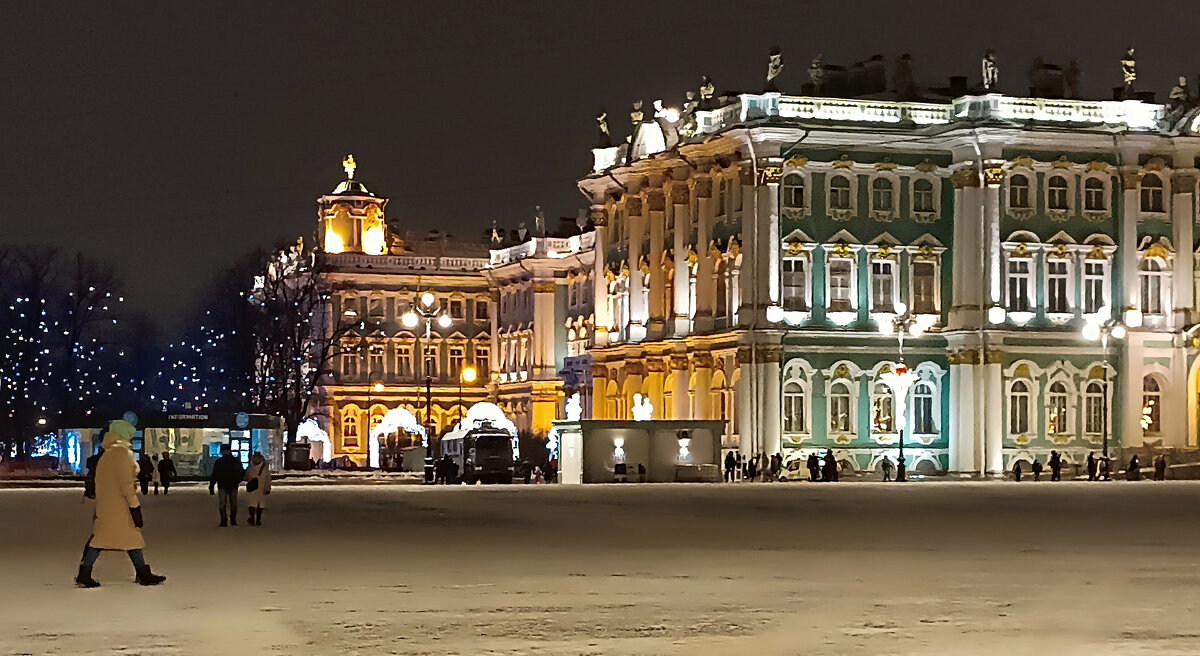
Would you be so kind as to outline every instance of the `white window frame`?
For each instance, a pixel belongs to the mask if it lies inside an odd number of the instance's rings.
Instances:
[[[909,182],[910,213],[917,222],[926,223],[937,217],[940,211],[940,191],[941,182],[940,178],[930,175],[910,175]],[[930,184],[930,209],[919,209],[917,202],[917,185],[920,181]]]
[[[1067,171],[1053,169],[1045,174],[1045,209],[1048,215],[1068,215],[1072,213],[1074,204],[1074,185],[1075,175]],[[1052,207],[1051,203],[1052,193],[1062,191],[1064,203],[1061,207]],[[1063,181],[1065,188],[1052,187],[1051,183],[1057,178]]]
[[[940,256],[926,257],[918,256],[910,252],[909,263],[910,274],[909,281],[908,306],[914,314],[940,315],[941,272]],[[915,272],[917,264],[930,264],[933,268],[933,312],[919,312],[916,306],[916,279]]]
[[[1150,416],[1156,420],[1141,430],[1144,437],[1159,437],[1163,435],[1163,400],[1166,394],[1165,378],[1154,373],[1148,373],[1143,376],[1142,395],[1143,405],[1138,410],[1139,427],[1141,427],[1141,421],[1145,414],[1145,408],[1149,406],[1152,399],[1154,409]],[[1152,381],[1158,389],[1150,392],[1145,389],[1146,381]]]
[[[805,381],[798,379],[786,379],[782,387],[782,430],[785,435],[805,435],[809,434],[808,426],[811,421],[809,406],[811,396],[808,391]],[[790,420],[795,417],[793,411],[797,405],[797,396],[799,410],[798,425]]]
[[[881,381],[876,380],[871,382],[870,403],[870,427],[872,435],[894,436],[898,434],[897,418],[896,413],[897,405],[895,395],[892,389]],[[886,402],[890,415],[890,426],[882,430],[877,421],[877,413],[879,406]]]
[[[787,436],[794,441],[801,441],[811,436],[813,425],[813,391],[811,382],[815,372],[802,358],[792,358],[787,360],[783,367],[781,389],[781,430],[783,435]],[[789,385],[797,385],[801,391],[802,399],[802,424],[799,431],[793,430],[785,430],[786,426],[784,416],[788,411],[788,389]]]
[[[1046,437],[1071,437],[1075,435],[1072,385],[1069,379],[1055,377],[1049,381],[1046,388]],[[1062,431],[1054,430],[1055,426],[1053,422],[1055,405],[1056,400],[1062,403],[1062,416],[1057,420],[1063,427]],[[1056,385],[1061,387],[1061,392],[1054,391]]]
[[[842,378],[836,378],[828,382],[826,398],[828,430],[829,435],[852,435],[856,433],[855,428],[857,408],[856,397],[857,384],[853,380]],[[835,426],[834,421],[834,388],[838,385],[844,385],[847,390],[846,396],[847,410],[844,425],[840,423]]]
[[[1171,279],[1172,269],[1170,261],[1159,257],[1147,257],[1143,253],[1139,259],[1137,272],[1138,280],[1138,307],[1145,318],[1162,318],[1168,316],[1171,311]],[[1156,307],[1149,301],[1153,300],[1149,294],[1151,285],[1157,285],[1157,312],[1152,311]],[[1153,271],[1144,269],[1152,263],[1159,269]]]
[[[1111,388],[1111,379],[1107,387],[1102,380],[1090,378],[1084,380],[1082,384],[1083,412],[1084,411],[1082,428],[1086,438],[1098,440],[1102,438],[1106,421],[1104,416],[1106,408],[1111,415],[1111,403],[1106,404],[1104,398]],[[1092,415],[1092,403],[1097,403],[1096,412],[1099,422],[1093,431],[1089,425]],[[1093,385],[1098,388],[1098,392],[1089,391]],[[1111,426],[1110,421],[1107,425]]]
[[[1014,378],[1009,382],[1008,387],[1006,414],[1006,426],[1009,436],[1015,436],[1028,435],[1034,432],[1036,428],[1032,414],[1033,400],[1036,393],[1036,387],[1032,379],[1026,378]],[[1023,385],[1025,389],[1023,392],[1017,392],[1015,387],[1019,384]],[[1018,400],[1023,399],[1023,409]],[[1018,425],[1023,420],[1024,426]],[[1022,428],[1026,430],[1018,430]]]
[[[900,182],[897,175],[880,173],[870,178],[870,205],[873,218],[883,221],[890,221],[898,214]],[[886,188],[876,188],[880,183],[886,183]],[[883,207],[881,202],[886,196],[887,206]]]
[[[826,174],[825,186],[826,196],[826,206],[828,215],[835,220],[847,220],[857,214],[857,175],[850,171],[835,170]],[[844,178],[848,183],[848,203],[846,207],[835,207],[833,200],[833,181],[838,178]]]
[[[408,378],[412,377],[414,373],[413,369],[412,346],[408,343],[394,345],[394,351],[395,371],[396,375],[402,378]]]
[[[355,405],[348,405],[341,408],[341,420],[339,430],[341,434],[341,442],[343,448],[352,449],[357,449],[361,448],[362,434],[362,423],[360,414],[363,411]],[[347,426],[353,429],[353,435],[348,435]]]
[[[939,390],[937,381],[922,378],[913,385],[911,394],[912,398],[909,409],[910,419],[908,426],[912,435],[936,435],[940,434],[938,417],[940,408]],[[930,400],[929,418],[933,431],[922,431],[918,421],[917,412],[922,396],[920,390],[924,387],[928,387],[931,391],[928,396]]]
[[[1145,173],[1139,178],[1138,185],[1139,192],[1138,207],[1141,214],[1145,214],[1165,217],[1167,213],[1168,182],[1169,178],[1161,171],[1150,171]],[[1157,187],[1148,187],[1144,185],[1148,176],[1154,176],[1161,184]],[[1154,206],[1154,195],[1153,190],[1157,190],[1158,206],[1156,210]]]
[[[812,305],[812,259],[810,251],[802,251],[794,255],[785,255],[780,268],[781,282],[780,280],[781,303],[785,313],[795,313],[807,316],[811,311]],[[789,308],[787,302],[790,297],[785,291],[794,287],[786,284],[787,268],[795,266],[796,263],[802,264],[804,271],[804,280],[799,292],[803,307],[799,309],[795,308]]]
[[[1036,309],[1035,289],[1033,284],[1036,273],[1036,256],[1031,252],[1026,255],[1017,257],[1010,254],[1005,260],[1005,304],[1010,316],[1015,315],[1014,320],[1027,320],[1031,318]],[[1014,302],[1014,282],[1023,280],[1024,293],[1027,307],[1017,308]],[[1013,274],[1013,266],[1017,263],[1027,264],[1028,270],[1017,275]]]
[[[858,308],[858,261],[857,250],[848,255],[836,255],[831,252],[827,254],[825,259],[826,265],[825,277],[826,307],[827,314],[836,321],[843,319],[853,320],[854,316],[847,317],[843,315],[856,315]],[[849,263],[848,297],[849,308],[835,308],[833,294],[833,266],[834,261]]]
[[[1032,214],[1036,205],[1036,184],[1037,178],[1036,173],[1031,170],[1022,168],[1010,171],[1005,179],[1006,191],[1005,206],[1011,216],[1024,217]],[[1020,176],[1026,181],[1023,205],[1017,206],[1012,204],[1013,194],[1013,182],[1016,176]]]
[[[1110,264],[1109,260],[1095,259],[1085,256],[1083,260],[1081,275],[1082,275],[1081,290],[1082,299],[1081,310],[1084,314],[1095,314],[1103,312],[1104,308],[1110,307],[1109,293],[1109,276]],[[1089,285],[1098,282],[1100,288],[1100,304],[1089,311],[1088,297]],[[1099,275],[1088,271],[1090,265],[1099,265],[1101,271]]]
[[[869,259],[870,269],[870,292],[868,300],[871,313],[890,314],[895,314],[897,305],[900,301],[899,292],[899,263],[892,259],[873,257]],[[876,265],[888,269],[890,281],[888,293],[891,300],[890,307],[879,307],[876,297],[877,279],[881,274],[876,273]]]
[[[1073,316],[1075,303],[1074,298],[1074,258],[1072,253],[1065,257],[1057,257],[1050,255],[1044,258],[1043,265],[1045,274],[1043,286],[1044,292],[1044,305],[1046,314],[1053,319],[1066,319]],[[1051,299],[1052,282],[1056,279],[1062,279],[1064,308],[1060,310],[1052,310]],[[1052,265],[1060,265],[1065,266],[1065,272],[1060,275],[1054,275],[1051,271]]]
[[[1111,195],[1111,177],[1106,174],[1097,172],[1087,174],[1083,176],[1082,181],[1083,199],[1082,197],[1084,215],[1089,217],[1096,218],[1107,216],[1110,203],[1109,199]],[[1093,180],[1099,181],[1100,185],[1099,193],[1100,205],[1098,208],[1089,207],[1089,192],[1088,183]]]
[[[809,175],[798,169],[793,169],[785,172],[781,185],[780,208],[786,218],[800,218],[810,214],[812,192]],[[797,188],[797,185],[791,184],[787,180],[793,176],[799,178],[802,191],[801,204],[792,204],[792,194],[791,190]]]

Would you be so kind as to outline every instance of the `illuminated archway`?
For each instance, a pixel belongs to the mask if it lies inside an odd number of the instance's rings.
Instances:
[[[426,433],[425,429],[411,412],[404,408],[393,408],[385,414],[379,424],[372,429],[369,436],[369,466],[377,469],[380,465],[380,438],[400,431],[413,435],[421,435],[423,444]]]

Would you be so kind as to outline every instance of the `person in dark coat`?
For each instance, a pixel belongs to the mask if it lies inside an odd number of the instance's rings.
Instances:
[[[894,464],[886,454],[881,462],[881,466],[883,474],[883,480],[886,482],[891,481],[894,469]]]
[[[1088,453],[1086,464],[1087,463],[1088,481],[1097,481],[1098,462],[1093,451]]]
[[[85,463],[85,484],[84,497],[94,499],[95,495],[96,469],[100,459],[103,455],[105,451],[102,443],[97,452],[88,458]]]
[[[169,494],[169,487],[171,483],[177,476],[177,471],[175,465],[168,452],[163,452],[162,457],[158,464],[159,477],[163,487],[163,495]]]
[[[1140,480],[1140,463],[1137,455],[1136,454],[1132,456],[1126,471],[1126,476],[1128,481],[1136,481]]]
[[[1031,467],[1032,472],[1034,477],[1034,481],[1040,481],[1040,474],[1043,470],[1043,466],[1037,458],[1035,457]]]
[[[149,491],[149,484],[154,476],[154,464],[149,455],[143,452],[138,459],[138,468],[137,479],[140,485],[142,495],[147,495]]]
[[[1050,456],[1048,465],[1051,471],[1051,481],[1061,481],[1061,475],[1062,463],[1060,454],[1056,451],[1052,450]]]
[[[724,460],[724,482],[734,482],[737,463],[736,457],[733,451],[729,451]]]
[[[827,450],[826,454],[823,459],[822,477],[822,481],[835,482],[838,480],[837,464],[835,457],[833,455],[831,450]]]
[[[1101,480],[1107,481],[1111,480],[1111,459],[1107,457],[1102,457],[1099,462],[1099,476]]]
[[[230,523],[236,527],[238,488],[245,475],[245,470],[241,463],[232,453],[231,445],[222,445],[220,458],[214,463],[209,486],[210,495],[214,494],[214,485],[220,492],[219,503],[220,527],[225,527]]]
[[[1154,480],[1159,481],[1165,481],[1165,475],[1167,467],[1167,462],[1164,454],[1160,454],[1153,460],[1154,470]]]
[[[807,467],[810,473],[810,479],[813,483],[819,481],[820,477],[820,468],[821,470],[820,460],[816,452],[809,453],[806,463]]]
[[[1022,473],[1021,461],[1017,460],[1014,464],[1012,470],[1015,482],[1020,482]]]
[[[756,455],[750,458],[748,466],[748,478],[752,483],[757,478],[759,465],[758,456]]]

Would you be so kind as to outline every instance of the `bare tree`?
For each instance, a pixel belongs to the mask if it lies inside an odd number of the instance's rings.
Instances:
[[[261,275],[256,278],[250,301],[256,310],[253,322],[256,345],[254,378],[251,394],[253,407],[259,411],[280,416],[286,426],[288,443],[295,442],[298,425],[314,411],[313,402],[321,377],[330,373],[332,361],[342,352],[341,338],[358,324],[357,318],[349,324],[330,307],[333,289],[313,252],[304,252],[302,242],[293,247],[276,253],[268,259]]]

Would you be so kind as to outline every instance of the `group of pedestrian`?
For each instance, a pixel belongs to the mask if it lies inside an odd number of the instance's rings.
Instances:
[[[723,481],[728,482],[737,482],[739,471],[742,480],[754,482],[761,477],[763,483],[783,480],[784,459],[781,453],[770,455],[764,452],[755,455],[746,460],[738,453],[734,451],[728,451],[723,462],[724,468]]]
[[[1111,467],[1111,459],[1106,456],[1097,457],[1095,452],[1089,452],[1086,461],[1088,481],[1105,481],[1112,480]],[[1061,455],[1052,449],[1047,464],[1051,472],[1051,481],[1061,481],[1061,470],[1065,465]],[[1138,456],[1134,453],[1125,469],[1126,481],[1141,481],[1141,464]],[[1165,454],[1158,454],[1153,461],[1154,472],[1152,480],[1165,481],[1167,465],[1167,460]],[[1043,466],[1036,456],[1030,466],[1034,481],[1040,481]],[[1022,460],[1014,461],[1011,471],[1015,481],[1020,483],[1023,473]]]
[[[827,450],[822,458],[815,452],[810,453],[806,461],[806,465],[812,482],[834,482],[838,481],[839,471],[838,463],[831,450]]]
[[[149,495],[149,485],[153,482],[153,494],[158,496],[160,483],[164,494],[169,494],[169,487],[176,477],[177,473],[174,462],[170,457],[169,452],[163,452],[160,459],[158,455],[151,456],[144,453],[138,458],[138,470],[137,479],[140,485],[142,496]]]
[[[220,518],[219,527],[237,526],[238,495],[241,482],[246,481],[246,496],[249,525],[262,526],[262,516],[266,503],[265,497],[271,493],[271,471],[262,453],[255,453],[251,458],[249,467],[244,468],[238,458],[234,456],[230,445],[222,445],[221,456],[214,464],[209,483],[210,495],[214,494],[214,486],[219,494],[218,507]]]

